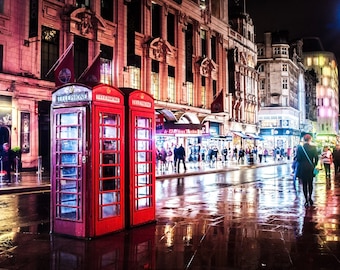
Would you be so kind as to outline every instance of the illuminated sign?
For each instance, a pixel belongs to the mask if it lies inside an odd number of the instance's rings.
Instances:
[[[131,102],[132,102],[132,105],[142,107],[149,108],[153,107],[152,106],[151,102],[140,100],[133,99]]]
[[[111,96],[99,94],[98,94],[96,95],[95,96],[96,100],[106,101],[109,102],[119,104],[120,102],[120,98],[118,97]]]
[[[89,99],[88,92],[79,92],[81,93],[76,93],[65,95],[57,95],[56,98],[56,102],[59,103],[73,102],[88,101]]]

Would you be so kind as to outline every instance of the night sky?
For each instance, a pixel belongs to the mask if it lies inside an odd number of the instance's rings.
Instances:
[[[338,60],[338,66],[340,66],[340,0],[286,0],[282,1],[274,0],[246,0],[246,11],[252,19],[255,27],[256,39],[257,42],[262,41],[264,32],[271,31],[287,30],[289,33],[289,38],[292,39],[307,37],[319,37],[326,51],[333,52]]]

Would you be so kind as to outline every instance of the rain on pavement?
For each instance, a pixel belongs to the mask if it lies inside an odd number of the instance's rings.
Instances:
[[[49,192],[5,195],[0,196],[0,269],[183,269],[340,269],[339,220],[339,212],[340,178],[327,181],[321,172],[315,183],[314,196],[315,206],[306,209],[300,185],[292,180],[290,164],[273,166],[249,168],[225,172],[156,180],[156,222],[131,229],[90,240],[85,240],[49,234],[49,204],[50,196]]]

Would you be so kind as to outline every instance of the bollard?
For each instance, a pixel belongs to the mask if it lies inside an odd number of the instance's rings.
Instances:
[[[18,183],[20,182],[19,178],[20,174],[19,169],[19,158],[17,155],[15,158],[15,174],[14,172],[15,178],[15,182]]]
[[[37,172],[38,178],[37,180],[39,184],[41,184],[42,178],[42,174],[43,170],[42,165],[42,156],[39,156],[38,159],[38,170]]]
[[[1,156],[0,159],[0,185],[4,184],[3,183],[3,175],[4,177],[3,170],[3,161]]]

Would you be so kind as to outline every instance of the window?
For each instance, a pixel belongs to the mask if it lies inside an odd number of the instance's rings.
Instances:
[[[132,88],[137,89],[141,89],[141,57],[139,56],[135,56],[135,62],[134,60],[135,65],[133,66],[129,66],[128,69],[130,76],[130,84]]]
[[[160,99],[159,79],[159,62],[154,60],[152,60],[152,64],[151,79],[151,94],[153,95],[154,99]]]
[[[281,53],[284,55],[288,55],[288,48],[284,47],[283,46]]]
[[[191,82],[187,82],[187,99],[188,105],[191,105],[192,107],[194,98],[193,95],[193,83]]]
[[[283,78],[282,81],[282,89],[288,89],[288,79],[287,78]]]
[[[152,36],[155,37],[160,37],[161,35],[161,29],[162,21],[161,10],[162,10],[161,6],[154,4],[152,4]]]
[[[274,55],[279,55],[280,53],[280,48],[278,47],[274,47]]]
[[[258,52],[258,56],[263,56],[264,54],[264,48],[262,47],[258,47],[257,54]]]
[[[0,45],[0,72],[4,71],[3,70],[3,45]]]
[[[175,46],[175,15],[171,13],[168,13],[167,20],[167,41],[173,46]]]
[[[201,103],[202,107],[205,107],[206,105],[206,79],[203,75],[201,78]]]
[[[0,14],[4,14],[4,1],[6,0],[0,0]]]
[[[75,36],[74,41],[74,66],[75,78],[78,78],[88,66],[88,40],[80,37],[79,36]]]
[[[257,70],[259,71],[257,72],[264,72],[264,66],[265,65],[261,64],[260,65]]]
[[[100,69],[100,73],[101,75],[100,82],[103,83],[112,85],[113,81],[112,80],[112,66],[113,52],[113,48],[108,46],[102,45],[101,44],[100,50],[101,48],[100,62],[101,60]]]
[[[288,65],[286,64],[282,64],[282,70],[283,72],[287,72],[288,70]]]
[[[261,79],[260,82],[260,88],[261,90],[265,90],[265,79]]]
[[[54,29],[43,26],[42,25],[41,42],[41,79],[46,79],[52,81],[54,80],[54,76],[53,72],[50,72],[47,77],[45,77],[54,64],[55,64],[59,57],[59,31],[58,31]]]
[[[216,50],[217,52],[216,38],[217,37],[213,36],[211,38],[211,59],[215,62],[217,62],[217,54]]]
[[[76,7],[90,7],[90,0],[76,0]]]
[[[113,20],[113,1],[111,0],[101,0],[101,16],[105,19],[112,22]]]
[[[175,102],[175,67],[171,66],[168,66],[168,95],[167,100],[170,102]]]
[[[203,30],[200,31],[201,45],[201,55],[202,57],[206,57],[207,55],[207,50],[206,39],[207,31]]]

